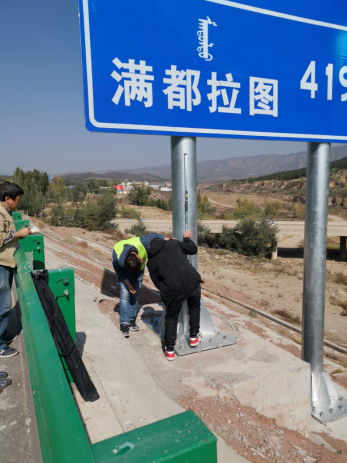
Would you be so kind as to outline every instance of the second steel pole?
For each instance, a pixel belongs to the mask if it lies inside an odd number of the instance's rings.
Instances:
[[[302,359],[311,364],[312,382],[312,401],[318,400],[319,390],[322,378],[323,368],[324,315],[325,307],[325,284],[326,262],[327,230],[328,203],[329,189],[329,160],[331,147],[329,143],[308,143],[306,186],[306,202],[304,266],[303,315]]]

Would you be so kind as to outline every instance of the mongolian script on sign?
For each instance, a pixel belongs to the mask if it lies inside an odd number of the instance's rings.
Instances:
[[[216,22],[212,22],[208,16],[206,20],[199,19],[199,29],[197,33],[199,42],[199,46],[196,50],[199,52],[199,56],[207,61],[211,61],[213,58],[212,54],[209,53],[209,49],[215,44],[211,43],[209,45],[209,25],[217,26]]]

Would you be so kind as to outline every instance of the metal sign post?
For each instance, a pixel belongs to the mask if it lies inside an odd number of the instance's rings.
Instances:
[[[197,225],[197,178],[196,155],[196,139],[192,137],[171,137],[172,190],[172,209],[173,237],[182,241],[184,232],[187,228],[192,231],[192,240],[197,244],[198,240]],[[195,349],[190,348],[189,341],[190,334],[189,325],[189,316],[187,302],[184,303],[179,316],[175,352],[179,355],[186,355],[233,344],[237,342],[235,338],[224,333],[215,327],[204,301],[201,298],[200,329],[202,336],[202,340]],[[160,317],[154,317],[146,321],[153,329],[159,335],[164,339],[165,329],[165,313]],[[197,269],[198,265],[197,255],[189,256],[190,263]]]
[[[192,232],[192,240],[197,244],[198,240],[197,227],[197,178],[196,155],[196,139],[191,137],[171,137],[172,192],[172,206],[173,236],[177,239],[182,240],[184,231],[189,228]],[[189,346],[189,317],[187,303],[184,303],[179,317],[177,336],[177,340],[175,350],[178,355],[185,355],[237,343],[234,338],[225,334],[214,326],[207,308],[203,300],[201,300],[200,330],[202,334],[202,341],[196,348],[192,349]],[[189,256],[190,263],[197,269],[198,265],[197,256]],[[161,335],[164,336],[164,314],[160,325]]]
[[[329,422],[347,414],[347,400],[339,396],[329,374],[323,371],[324,314],[325,304],[325,285],[328,205],[329,187],[329,165],[330,143],[309,143],[308,148],[306,184],[306,209],[305,232],[304,267],[303,318],[302,359],[311,364],[312,386],[312,413],[314,417],[323,422]]]

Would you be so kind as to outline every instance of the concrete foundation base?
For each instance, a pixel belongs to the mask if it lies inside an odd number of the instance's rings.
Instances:
[[[212,320],[215,326],[231,336],[238,339],[236,344],[219,349],[202,352],[193,356],[179,357],[179,363],[175,361],[175,369],[179,370],[184,384],[195,390],[196,394],[203,396],[235,397],[243,405],[252,407],[265,416],[276,419],[277,424],[294,430],[303,431],[308,429],[311,415],[310,366],[296,357],[244,328],[232,325],[219,317],[212,314]],[[148,317],[153,309],[158,313],[161,307],[153,304],[148,308],[144,307],[144,317]]]

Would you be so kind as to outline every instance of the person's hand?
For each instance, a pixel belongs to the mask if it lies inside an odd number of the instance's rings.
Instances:
[[[30,235],[31,233],[31,229],[29,227],[25,227],[15,233],[15,238],[20,239],[22,239]]]
[[[189,238],[190,239],[192,235],[192,234],[191,230],[186,230],[184,233],[183,237],[185,238]]]
[[[128,289],[131,294],[136,294],[137,291],[135,290],[128,280],[125,280],[125,284],[126,284]]]
[[[166,237],[165,236],[164,241],[168,241],[170,239]]]

